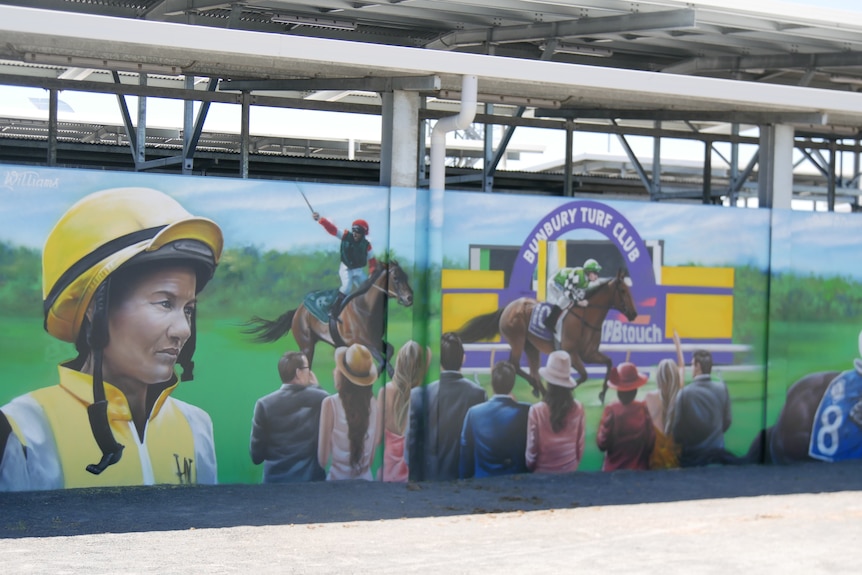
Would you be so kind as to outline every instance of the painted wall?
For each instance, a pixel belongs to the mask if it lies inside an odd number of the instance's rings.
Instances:
[[[509,357],[511,342],[496,335],[465,343],[462,394],[431,384],[440,378],[440,336],[522,298],[546,298],[547,281],[556,269],[581,265],[586,256],[601,259],[603,281],[623,274],[636,310],[610,309],[596,327],[599,353],[608,356],[616,371],[611,380],[640,375],[633,405],[658,399],[659,361],[676,358],[674,331],[678,334],[689,382],[694,349],[710,349],[715,365],[713,376],[726,384],[731,423],[724,433],[724,462],[807,459],[812,436],[818,459],[858,458],[854,359],[859,358],[859,256],[853,245],[858,216],[448,192],[441,201],[416,190],[2,166],[0,172],[0,410],[6,415],[0,423],[0,490],[163,482],[251,482],[312,477],[279,469],[278,432],[267,426],[266,396],[281,388],[277,362],[286,351],[301,349],[292,329],[262,344],[247,332],[258,318],[274,321],[300,306],[308,292],[339,288],[339,240],[312,218],[313,209],[343,231],[358,217],[368,221],[373,254],[383,264],[400,266],[413,299],[397,301],[392,282],[379,284],[392,294],[382,314],[358,322],[383,331],[383,340],[368,346],[376,354],[394,353],[390,364],[410,340],[432,354],[429,366],[394,377],[386,372],[364,391],[368,439],[360,438],[363,465],[351,466],[346,400],[321,402],[322,396],[337,394],[333,377],[339,361],[329,343],[326,317],[307,321],[322,334],[310,363],[321,390],[308,417],[294,415],[309,444],[321,436],[317,409],[322,409],[328,448],[320,473],[400,480],[523,471],[525,443],[535,453],[554,442],[540,432],[541,406],[526,378],[516,377],[513,409],[494,414],[492,365]],[[157,442],[162,408],[151,409],[148,423],[112,422],[115,436],[127,437],[123,459],[97,476],[81,470],[80,462],[95,463],[101,454],[84,413],[92,398],[92,378],[60,387],[58,365],[76,356],[74,345],[54,338],[43,329],[41,252],[52,227],[75,202],[99,190],[141,186],[167,193],[192,214],[214,220],[224,233],[224,251],[213,279],[197,297],[194,381],[182,382],[168,395],[189,438],[182,450],[168,434]],[[601,403],[599,395],[606,370],[603,364],[585,360],[587,379],[572,391],[580,408],[572,426],[584,429],[575,465],[583,471],[611,468],[650,437],[675,435],[667,428],[646,430],[648,408],[622,413],[613,387]],[[817,371],[846,372],[838,393],[810,383],[797,398],[785,399],[792,382]],[[675,444],[658,437],[664,451],[677,454],[652,465],[679,463],[679,447],[701,430],[680,430]],[[76,416],[55,417],[57,410],[75,389]],[[409,416],[397,382],[409,389],[411,380],[426,383],[413,390]],[[271,448],[269,463],[254,464],[250,449]],[[348,344],[360,326],[343,320],[340,329]],[[621,440],[627,428],[619,423],[642,424],[643,434]],[[251,444],[254,417],[258,419],[256,445]],[[218,466],[207,471],[209,449]],[[636,365],[631,374],[620,367],[625,361]],[[519,364],[529,371],[526,355]]]

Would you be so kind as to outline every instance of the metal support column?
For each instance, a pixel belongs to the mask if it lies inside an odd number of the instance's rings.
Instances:
[[[855,139],[855,148],[853,152],[853,177],[850,183],[853,186],[858,190],[862,188],[862,184],[860,184],[860,152],[860,139]],[[862,198],[857,190],[857,194],[854,202],[851,207],[852,211],[856,212],[860,211],[860,207],[862,207]]]
[[[250,108],[251,94],[247,91],[242,91],[241,118],[241,140],[240,144],[241,150],[240,173],[240,177],[245,179],[249,177],[249,171],[250,123]]]
[[[382,102],[381,119],[381,134],[380,167],[379,182],[381,186],[391,186],[391,181],[392,159],[393,147],[394,105],[394,95],[392,91],[386,91],[380,93]]]
[[[194,131],[194,101],[187,99],[184,103],[183,132],[183,154],[182,173],[185,175],[191,175],[193,167],[193,156],[191,149]],[[194,89],[194,76],[185,75],[184,84],[185,89],[190,91]]]
[[[573,187],[573,163],[572,159],[573,145],[573,133],[574,121],[570,119],[565,120],[566,138],[564,169],[564,189],[563,196],[570,197],[574,196]]]
[[[146,132],[147,98],[144,96],[138,96],[138,116],[136,136],[135,155],[135,160],[136,170],[140,170],[146,160],[145,148],[146,146]],[[147,85],[147,74],[142,72],[139,76],[139,85],[143,87]]]
[[[736,207],[737,201],[738,180],[740,176],[739,171],[739,143],[734,139],[731,143],[730,166],[730,175],[728,197],[730,206]],[[739,123],[734,123],[731,127],[731,133],[734,138],[738,137],[739,133]]]
[[[484,123],[484,130],[483,178],[482,185],[482,191],[490,193],[493,189],[494,174],[496,166],[491,164],[494,160],[493,138],[494,132],[494,124]],[[490,103],[485,103],[484,110],[486,115],[492,116],[494,112],[494,105]]]
[[[56,166],[57,156],[58,115],[58,91],[55,89],[49,89],[49,113],[48,130],[47,153],[47,166]]]
[[[427,177],[426,164],[428,155],[427,142],[429,134],[429,124],[428,120],[423,119],[417,121],[418,127],[418,153],[416,169],[418,174],[417,185],[427,185]],[[427,97],[420,95],[420,110],[425,110],[427,107]]]
[[[194,126],[183,160],[184,170],[188,167],[190,171],[193,169],[193,159],[211,103],[210,101],[201,101],[201,103]],[[215,92],[218,85],[218,78],[211,78],[207,87],[207,93]]]
[[[784,125],[761,125],[759,162],[760,166],[758,188],[759,206],[767,208],[791,209],[793,178],[793,164],[792,160],[794,145],[794,130],[792,126]]]
[[[830,141],[829,154],[827,188],[827,209],[830,213],[835,211],[836,181],[836,169],[837,159],[836,140]]]
[[[662,124],[660,120],[653,123],[657,133],[654,138],[652,176],[652,184],[650,190],[651,201],[656,199],[661,191],[661,137],[660,133]]]
[[[705,148],[703,170],[703,204],[707,205],[712,203],[712,189],[711,185],[712,167],[712,147],[713,145],[711,141],[705,141]]]
[[[419,115],[420,97],[417,91],[394,90],[392,94],[392,122],[390,134],[390,152],[388,185],[396,187],[413,188],[417,186],[418,180],[418,163]]]

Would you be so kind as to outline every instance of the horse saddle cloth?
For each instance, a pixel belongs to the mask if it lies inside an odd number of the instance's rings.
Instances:
[[[330,289],[328,290],[319,290],[308,293],[304,298],[303,303],[307,310],[315,317],[322,322],[329,323],[329,312],[337,296],[338,289]]]
[[[541,339],[549,341],[555,341],[555,349],[559,349],[560,341],[560,333],[563,319],[569,310],[564,310],[557,322],[555,327],[557,332],[553,333],[545,326],[545,320],[551,312],[553,305],[545,302],[539,302],[533,309],[530,318],[528,328],[528,332]]]
[[[830,383],[819,404],[812,427],[809,449],[809,455],[813,458],[829,462],[862,458],[862,428],[849,417],[850,411],[862,398],[862,376],[855,369],[842,373]]]

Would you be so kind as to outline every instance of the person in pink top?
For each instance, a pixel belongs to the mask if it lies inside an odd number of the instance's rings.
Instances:
[[[543,400],[531,406],[528,415],[526,455],[526,464],[529,471],[545,473],[560,473],[576,471],[584,453],[585,437],[585,413],[582,404],[574,399],[573,390],[577,385],[571,376],[571,360],[567,351],[555,351],[549,355],[546,367],[540,368],[540,375],[549,384]]]
[[[383,463],[381,469],[381,480],[389,482],[407,482],[409,473],[408,463],[405,457],[405,448],[410,409],[411,390],[421,385],[428,370],[432,352],[429,347],[423,352],[422,347],[417,342],[410,340],[402,346],[397,355],[393,379],[382,388],[378,395],[378,405],[383,407],[378,411],[382,420],[380,424],[384,434],[384,442]]]
[[[608,385],[616,390],[619,401],[607,406],[603,413],[596,439],[598,448],[606,453],[602,467],[603,472],[621,469],[647,470],[655,442],[655,429],[646,404],[641,401],[635,401],[637,390],[647,382],[648,375],[639,372],[635,364],[629,362],[625,362],[610,371]]]

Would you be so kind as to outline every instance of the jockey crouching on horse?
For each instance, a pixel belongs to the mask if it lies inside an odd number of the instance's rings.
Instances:
[[[365,238],[369,233],[368,223],[362,219],[358,219],[353,222],[350,230],[344,229],[340,235],[337,226],[329,220],[320,216],[318,212],[313,212],[313,218],[323,226],[327,232],[341,241],[339,275],[341,283],[337,296],[330,310],[330,317],[334,319],[338,317],[344,299],[368,278],[365,268],[367,263],[369,269],[369,273],[373,274],[377,265],[377,261],[373,255],[371,243]]]
[[[586,289],[597,285],[602,267],[595,259],[590,258],[585,261],[583,266],[571,268],[562,268],[549,280],[546,300],[553,304],[551,311],[544,321],[545,326],[553,333],[555,332],[556,324],[563,310],[574,304],[583,307],[587,307],[586,294]]]

